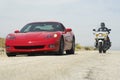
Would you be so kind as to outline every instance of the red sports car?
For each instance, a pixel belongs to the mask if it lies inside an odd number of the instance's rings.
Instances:
[[[58,22],[33,22],[35,23],[30,23],[24,26],[20,31],[18,30],[17,30],[13,33],[7,35],[6,40],[6,44],[5,42],[6,48],[6,52],[8,56],[15,56],[15,55],[24,53],[31,54],[35,54],[32,52],[55,52],[59,54],[63,54],[65,50],[66,52],[66,54],[74,54],[75,48],[75,37],[73,33],[71,28],[65,28],[63,24]]]

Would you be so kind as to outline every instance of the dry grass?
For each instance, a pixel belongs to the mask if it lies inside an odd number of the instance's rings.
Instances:
[[[4,38],[0,38],[0,46],[1,48],[5,48],[5,39]]]
[[[82,50],[95,50],[95,48],[91,46],[81,46],[80,44],[76,44],[75,47],[76,52],[77,51]]]

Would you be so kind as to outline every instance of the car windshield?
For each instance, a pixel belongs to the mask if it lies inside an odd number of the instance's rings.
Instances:
[[[32,23],[28,24],[22,28],[20,32],[22,33],[29,32],[35,32],[48,31],[64,31],[64,28],[58,23],[51,23],[45,22],[47,23],[44,22],[42,23]]]

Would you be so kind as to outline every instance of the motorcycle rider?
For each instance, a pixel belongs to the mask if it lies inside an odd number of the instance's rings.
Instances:
[[[100,25],[102,26],[97,30],[100,31],[108,31],[106,32],[110,33],[109,29],[106,27],[105,28],[105,23],[103,22],[102,21]]]
[[[106,26],[105,28],[105,23],[103,22],[102,21],[100,25],[101,25],[100,29],[99,27],[97,31],[107,31],[109,35],[110,31],[110,28],[109,30]],[[111,43],[109,37],[107,35],[107,41],[110,46],[109,49],[111,47]],[[96,42],[95,47],[97,48],[98,43],[97,39]]]

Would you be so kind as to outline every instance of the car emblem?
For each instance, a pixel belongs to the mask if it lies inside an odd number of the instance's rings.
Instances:
[[[33,42],[30,41],[27,43],[31,44]]]

